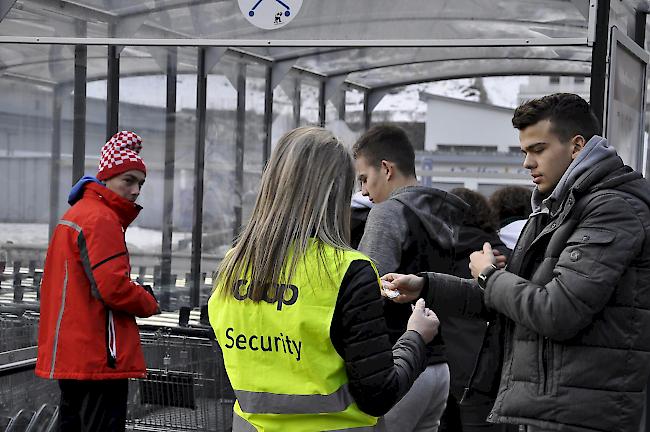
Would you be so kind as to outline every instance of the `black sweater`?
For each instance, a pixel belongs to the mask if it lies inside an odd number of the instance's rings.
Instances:
[[[415,380],[424,369],[427,363],[425,345],[419,334],[413,331],[407,331],[391,348],[376,274],[369,262],[359,260],[351,263],[342,281],[340,288],[330,329],[330,337],[337,352],[344,359],[349,382],[349,389],[360,409],[369,415],[382,416],[408,391]]]

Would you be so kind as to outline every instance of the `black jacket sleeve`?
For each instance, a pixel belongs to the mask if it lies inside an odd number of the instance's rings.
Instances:
[[[421,295],[425,300],[426,306],[435,312],[439,311],[443,311],[445,315],[458,317],[483,319],[488,320],[492,319],[495,315],[486,306],[484,300],[484,291],[480,287],[475,279],[466,279],[451,275],[436,273],[419,273],[418,275],[426,278],[426,283]]]
[[[344,360],[349,381],[349,389],[359,408],[368,415],[383,416],[408,391],[415,380],[426,366],[426,353],[424,341],[416,332],[408,331],[391,347],[383,312],[383,303],[379,290],[377,275],[368,261],[359,260],[352,263],[348,269],[341,284],[332,321],[330,334],[333,345]]]

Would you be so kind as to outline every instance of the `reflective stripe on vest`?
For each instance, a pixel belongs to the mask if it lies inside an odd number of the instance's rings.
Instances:
[[[245,419],[241,417],[235,412],[233,412],[232,432],[257,432],[257,429],[250,423]],[[347,431],[356,432],[386,432],[385,422],[384,422],[383,418],[380,418],[375,426],[364,426],[356,428],[336,429],[335,432],[343,432]]]
[[[345,384],[333,393],[326,395],[294,395],[254,392],[239,390],[234,390],[242,410],[247,413],[270,414],[309,414],[328,413],[344,411],[354,400],[348,389],[348,385]]]

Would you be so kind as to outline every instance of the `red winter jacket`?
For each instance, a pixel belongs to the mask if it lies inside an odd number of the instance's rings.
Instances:
[[[131,281],[129,257],[124,238],[125,230],[142,208],[99,184],[92,182],[83,185],[83,197],[66,212],[55,229],[47,254],[42,283],[40,303],[41,307],[36,374],[42,378],[92,380],[145,377],[146,369],[135,317],[146,317],[159,312],[157,301],[143,287]]]

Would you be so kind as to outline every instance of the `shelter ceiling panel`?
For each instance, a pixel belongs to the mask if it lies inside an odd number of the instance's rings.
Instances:
[[[347,74],[357,71],[401,65],[412,63],[416,68],[419,63],[440,62],[451,60],[474,59],[486,58],[495,59],[541,59],[556,60],[560,59],[591,62],[591,49],[587,47],[552,47],[530,46],[528,47],[484,47],[422,48],[368,48],[341,50],[304,56],[298,59],[295,65],[310,70],[318,71],[328,76]]]
[[[74,47],[63,45],[28,45],[4,44],[0,47],[0,75],[11,76],[33,81],[53,84],[71,81],[74,74]]]
[[[483,37],[495,38],[552,36],[557,37],[586,36],[586,20],[573,4],[565,1],[460,0],[440,2],[432,2],[428,0],[414,0],[397,2],[385,0],[350,1],[330,0],[326,2],[304,2],[296,18],[288,25],[279,29],[263,30],[254,27],[244,18],[235,2],[225,2],[196,5],[172,11],[153,12],[150,19],[164,25],[165,17],[173,12],[172,31],[200,37],[246,39],[352,39],[356,40],[375,39],[463,39]]]
[[[463,39],[486,38],[567,37],[586,36],[587,20],[572,1],[560,0],[465,0],[443,1],[419,0],[354,0],[304,1],[293,21],[284,27],[268,30],[259,29],[248,22],[241,12],[238,2],[230,0],[161,0],[146,2],[134,2],[130,0],[61,0],[54,2],[46,0],[19,0],[0,25],[4,35],[29,36],[53,35],[54,21],[80,19],[93,24],[96,28],[88,28],[89,36],[104,37],[131,37],[247,39],[300,40],[339,39],[364,40],[397,39]],[[29,24],[4,30],[6,20]],[[129,27],[130,31],[115,34],[115,27]],[[59,36],[78,36],[71,30]],[[125,21],[132,25],[124,26]]]
[[[349,81],[376,89],[381,89],[416,83],[457,78],[480,76],[535,75],[568,75],[589,76],[591,68],[591,63],[582,61],[562,60],[553,61],[530,59],[501,59],[497,61],[493,59],[472,59],[470,60],[454,60],[397,66],[353,73],[348,76]]]

